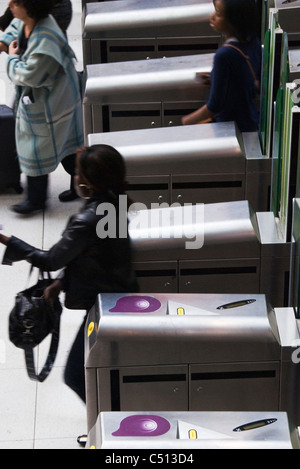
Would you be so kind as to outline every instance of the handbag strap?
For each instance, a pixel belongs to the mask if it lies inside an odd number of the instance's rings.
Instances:
[[[224,44],[224,47],[230,47],[236,50],[243,56],[246,61],[248,65],[252,75],[254,79],[255,85],[256,86],[257,81],[258,81],[254,70],[250,61],[249,56],[246,55],[241,49],[236,46],[232,44]]]
[[[27,281],[26,289],[29,288],[29,282],[33,272],[34,268],[35,267],[31,264],[28,276]],[[41,280],[45,279],[45,272],[39,269],[38,276]],[[47,277],[49,280],[53,280],[52,279],[50,272],[46,272],[47,273]]]
[[[47,377],[52,369],[57,354],[59,341],[60,324],[60,320],[58,318],[57,327],[53,330],[48,355],[41,371],[39,374],[36,373],[33,348],[29,347],[24,348],[26,366],[28,375],[31,379],[36,381],[43,382]]]

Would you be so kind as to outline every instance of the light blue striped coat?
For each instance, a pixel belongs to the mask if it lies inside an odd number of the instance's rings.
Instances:
[[[52,15],[39,21],[28,39],[28,45],[24,54],[20,59],[18,55],[8,55],[7,72],[10,79],[16,86],[17,93],[16,106],[16,142],[21,171],[28,176],[38,176],[53,172],[64,157],[75,152],[77,148],[83,144],[83,126],[82,105],[79,88],[78,76],[74,64],[75,55]],[[15,38],[19,39],[23,28],[23,23],[19,20],[14,20],[0,40],[8,45]]]

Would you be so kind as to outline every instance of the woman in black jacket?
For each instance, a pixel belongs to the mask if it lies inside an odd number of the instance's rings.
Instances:
[[[49,251],[42,251],[13,236],[10,238],[0,233],[0,243],[7,245],[2,263],[6,265],[11,265],[17,261],[26,260],[31,264],[46,272],[57,271],[63,269],[59,276],[45,292],[45,299],[50,302],[59,295],[61,290],[65,290],[65,306],[70,309],[84,309],[88,311],[94,304],[98,293],[118,292],[134,292],[138,290],[135,275],[132,269],[130,242],[127,230],[127,211],[125,205],[123,209],[126,213],[119,213],[119,196],[125,192],[125,165],[122,156],[112,147],[105,145],[97,145],[93,147],[80,149],[77,153],[77,165],[76,186],[79,195],[85,198],[86,202],[78,214],[71,217],[61,238]],[[70,387],[85,401],[84,367],[84,321],[71,350],[65,372],[65,383]],[[108,230],[104,230],[101,224],[107,217],[106,207],[112,207],[111,214],[115,214],[115,220],[111,220],[116,229],[111,237]],[[126,226],[121,226],[122,238],[119,234],[119,220],[125,220]],[[100,225],[103,232],[98,231]]]

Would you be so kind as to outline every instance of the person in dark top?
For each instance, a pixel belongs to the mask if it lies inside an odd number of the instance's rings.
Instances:
[[[72,5],[71,0],[53,0],[53,7],[52,14],[60,27],[65,34],[70,24],[72,17]],[[9,6],[1,17],[0,15],[0,30],[4,31],[9,25],[14,18]]]
[[[225,36],[225,43],[215,53],[213,68],[210,78],[211,86],[208,103],[194,112],[182,118],[182,125],[189,125],[199,123],[211,118],[217,122],[235,121],[241,132],[258,131],[259,117],[255,101],[259,86],[261,70],[261,57],[262,53],[260,41],[257,36],[257,23],[258,19],[257,10],[254,0],[214,0],[215,12],[212,16],[210,23],[213,29]]]
[[[48,251],[42,251],[15,237],[8,237],[0,233],[0,242],[6,246],[2,264],[11,266],[14,262],[25,260],[34,266],[46,272],[59,271],[63,269],[51,286],[46,289],[44,296],[47,301],[51,302],[58,296],[61,290],[65,291],[65,306],[70,309],[76,309],[89,311],[95,303],[98,294],[113,292],[138,292],[138,286],[131,262],[131,249],[129,236],[119,235],[119,220],[127,221],[127,212],[119,215],[119,195],[123,194],[126,186],[125,177],[125,164],[121,155],[112,147],[105,145],[97,145],[92,147],[80,149],[77,153],[77,173],[75,181],[78,195],[87,199],[79,213],[71,217],[59,241]],[[81,399],[85,402],[84,349],[84,334],[85,318],[72,347],[65,370],[65,383],[76,392]],[[116,235],[99,236],[98,224],[107,215],[100,215],[97,209],[101,204],[110,204],[115,207],[116,219]],[[122,233],[126,233],[127,225],[122,228]]]

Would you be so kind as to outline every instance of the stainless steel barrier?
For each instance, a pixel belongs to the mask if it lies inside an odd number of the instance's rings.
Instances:
[[[257,133],[238,133],[233,122],[188,126],[171,126],[162,128],[90,134],[87,139],[88,145],[107,144],[113,146],[118,149],[126,161],[128,183],[128,193],[133,200],[146,204],[149,209],[151,203],[166,202],[170,204],[175,202],[184,203],[208,203],[225,202],[244,199],[249,201],[252,208],[256,211],[264,211],[268,209],[271,177],[270,172],[271,164],[270,160],[262,155],[259,140]]]
[[[165,455],[157,453],[149,454],[147,459],[145,452],[142,460],[147,460],[151,463],[163,462],[164,458],[172,458],[173,463],[184,463],[193,462],[194,455],[187,450],[198,449],[299,449],[299,437],[295,426],[291,426],[286,413],[282,412],[101,412],[95,425],[90,431],[86,449],[160,449],[186,449],[186,454]],[[113,454],[109,457],[114,458]]]
[[[299,382],[298,365],[292,361],[294,342],[300,338],[294,314],[290,309],[277,311],[268,306],[264,295],[248,294],[181,294],[140,294],[102,294],[88,315],[86,327],[86,350],[85,361],[87,396],[88,430],[93,427],[100,412],[109,411],[287,411],[291,421],[299,425]]]
[[[289,78],[290,82],[292,82],[297,79],[298,81],[300,78],[300,50],[299,48],[297,49],[291,49],[289,52],[290,75]]]
[[[156,58],[162,57],[190,55],[213,52],[217,49],[221,42],[221,35],[213,31],[209,24],[209,16],[214,10],[213,3],[206,0],[154,0],[150,2],[146,0],[124,0],[115,2],[88,3],[83,12],[83,52],[85,64],[92,64]]]
[[[300,12],[300,1],[298,0],[295,1],[275,0],[275,7],[278,11],[278,21],[281,27],[284,31],[288,33],[289,48],[299,48],[300,44],[299,18]]]
[[[276,220],[271,212],[254,213],[247,200],[225,203],[207,204],[203,206],[203,219],[195,204],[191,207],[184,206],[156,209],[160,211],[160,217],[153,210],[142,210],[132,213],[129,226],[129,234],[131,238],[134,252],[134,264],[141,291],[146,292],[213,293],[264,293],[272,305],[279,307],[288,305],[290,258],[290,243],[285,243],[280,237],[276,229]],[[184,231],[186,220],[192,231]]]
[[[210,72],[212,67],[214,54],[200,55],[128,62],[92,65],[86,66],[86,81],[84,97],[84,112],[85,134],[107,131],[134,130],[132,129],[160,127],[171,121],[179,124],[181,117],[198,108],[207,101],[210,86],[205,85],[198,74]],[[172,118],[168,117],[168,111]]]

